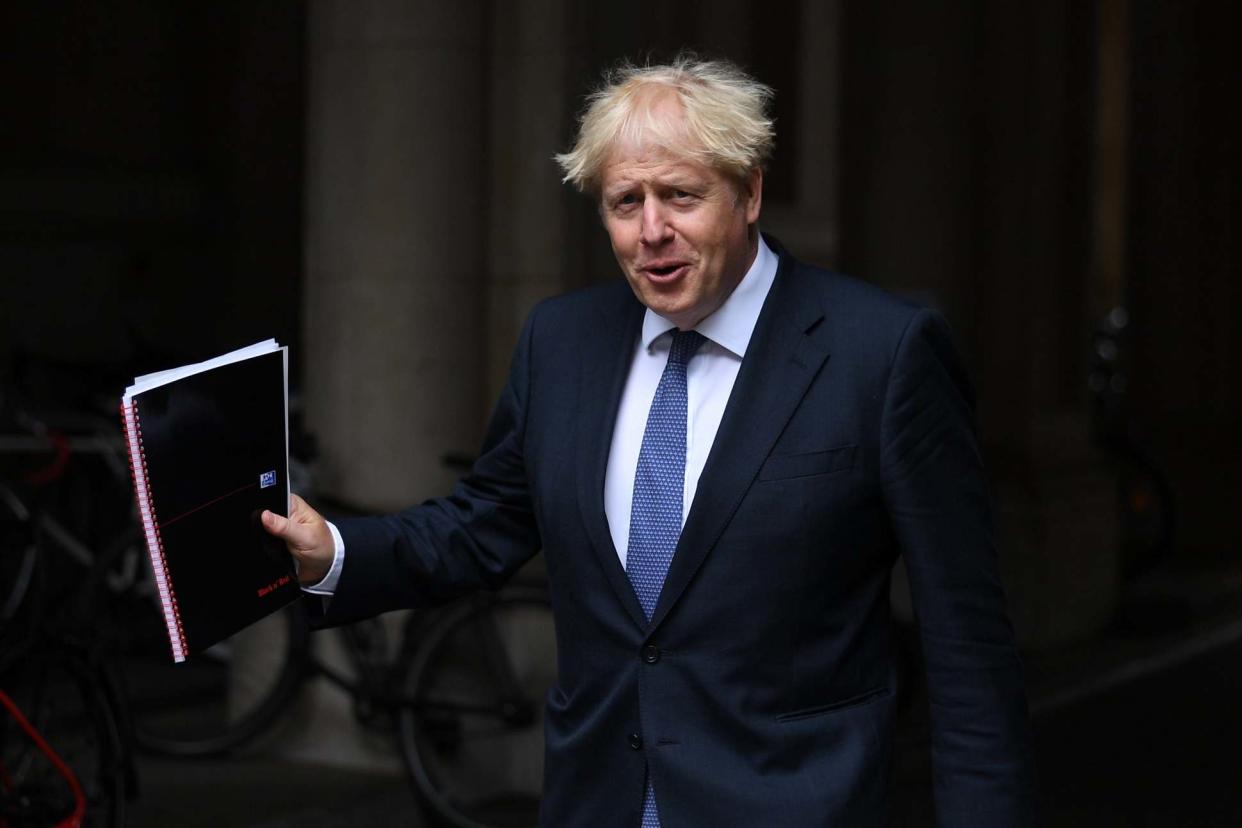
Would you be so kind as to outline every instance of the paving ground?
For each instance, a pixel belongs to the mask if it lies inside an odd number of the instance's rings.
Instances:
[[[1072,828],[1242,826],[1242,604],[1232,595],[1174,603],[1171,616],[1149,630],[1123,625],[1104,638],[1063,652],[1030,655],[1026,672],[1032,689],[1033,722],[1046,825]],[[267,760],[241,759],[200,763],[147,759],[141,762],[143,793],[132,806],[130,824],[138,828],[158,826],[238,826],[311,828],[426,825],[403,778]],[[916,721],[901,743],[896,777],[894,825],[932,826],[929,764]],[[1153,607],[1145,607],[1142,618],[1157,617]]]
[[[403,778],[265,759],[214,760],[205,762],[146,758],[140,768],[143,790],[131,807],[128,824],[134,828],[218,828],[228,826],[263,828],[332,828],[339,825],[360,828],[399,826],[409,828],[426,825]]]

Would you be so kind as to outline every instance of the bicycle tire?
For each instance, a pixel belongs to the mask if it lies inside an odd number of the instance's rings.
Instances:
[[[403,760],[411,782],[421,800],[447,824],[459,828],[523,828],[537,824],[542,783],[544,702],[556,675],[555,637],[549,601],[542,591],[517,591],[473,600],[454,606],[423,635],[405,680],[404,695],[409,702],[399,710],[397,731]],[[502,698],[506,684],[521,691],[521,701]],[[499,669],[487,652],[502,653],[505,665]],[[508,670],[511,681],[496,674]]]
[[[75,775],[85,797],[84,825],[123,826],[126,821],[128,758],[117,715],[100,676],[88,660],[67,647],[55,647],[28,654],[19,662],[12,663],[0,678],[5,691],[22,715]],[[53,824],[73,813],[74,799],[66,782],[17,721],[5,711],[0,711],[0,766],[5,770],[5,785],[0,794],[0,824],[15,825]]]

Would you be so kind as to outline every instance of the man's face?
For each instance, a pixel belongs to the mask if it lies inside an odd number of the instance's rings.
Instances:
[[[745,275],[755,256],[757,246],[747,229],[759,218],[762,176],[756,170],[740,189],[735,181],[715,169],[657,147],[617,147],[603,168],[601,179],[601,211],[615,257],[637,297],[647,307],[687,330],[719,308]]]

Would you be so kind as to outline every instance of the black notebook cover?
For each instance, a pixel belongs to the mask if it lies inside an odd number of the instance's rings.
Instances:
[[[265,533],[258,519],[264,508],[285,516],[288,500],[286,351],[281,349],[188,375],[132,396],[126,418],[131,432],[137,430],[139,454],[135,459],[136,486],[141,510],[145,487],[148,544],[158,583],[163,568],[161,591],[175,661],[203,650],[294,600],[300,593],[290,555],[282,542]]]

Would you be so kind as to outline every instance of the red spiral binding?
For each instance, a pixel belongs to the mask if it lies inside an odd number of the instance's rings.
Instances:
[[[188,647],[178,605],[169,573],[159,525],[148,483],[149,477],[136,401],[131,399],[128,403],[122,401],[121,410],[136,500],[142,524],[168,630],[173,659],[177,662],[184,661]]]

